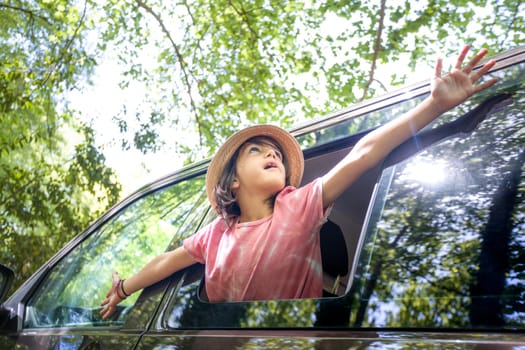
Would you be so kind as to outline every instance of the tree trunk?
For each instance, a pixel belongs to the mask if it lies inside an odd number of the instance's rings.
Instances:
[[[521,171],[525,158],[525,153],[522,153],[514,163],[509,174],[504,177],[494,197],[487,224],[482,234],[481,252],[479,258],[479,268],[476,278],[471,287],[471,294],[472,302],[470,312],[470,320],[472,325],[478,327],[501,327],[504,323],[502,297],[505,287],[505,276],[509,269],[509,248],[512,229],[512,216],[515,207],[521,176]]]

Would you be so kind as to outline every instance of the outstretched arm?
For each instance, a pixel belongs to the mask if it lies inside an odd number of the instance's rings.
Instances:
[[[156,257],[147,264],[138,272],[134,275],[130,277],[123,283],[116,272],[113,273],[113,280],[112,285],[104,300],[101,304],[103,307],[100,313],[103,319],[109,317],[116,309],[116,305],[122,301],[127,296],[123,293],[130,295],[137,291],[155,283],[186,267],[197,262],[187,252],[182,246],[174,250],[164,253]]]
[[[458,57],[454,69],[450,73],[442,76],[442,60],[438,59],[435,69],[435,73],[431,83],[431,94],[423,102],[407,113],[397,118],[369,133],[358,142],[344,159],[323,176],[323,203],[324,207],[331,205],[343,191],[361,176],[364,172],[377,164],[388,155],[391,151],[416,133],[443,113],[463,102],[474,94],[493,85],[498,80],[494,78],[477,85],[474,84],[495,65],[495,61],[491,60],[478,70],[473,72],[473,69],[487,53],[486,48],[480,51],[463,67],[463,62],[470,48],[468,45],[463,48]]]
[[[492,111],[495,107],[504,101],[511,100],[512,94],[508,93],[502,93],[490,97],[481,103],[476,107],[460,117],[453,121],[428,130],[424,130],[411,137],[388,154],[382,163],[382,168],[386,168],[394,164],[396,164],[435,144],[452,137],[463,136],[470,134]]]

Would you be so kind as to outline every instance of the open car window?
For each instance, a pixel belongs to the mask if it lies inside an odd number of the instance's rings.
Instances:
[[[141,293],[136,293],[122,302],[119,310],[109,319],[104,321],[99,317],[100,305],[110,287],[112,271],[118,271],[121,276],[130,276],[155,256],[167,250],[179,246],[184,238],[194,233],[200,222],[208,209],[204,188],[204,175],[172,185],[141,197],[123,209],[99,227],[53,267],[39,288],[37,293],[30,299],[26,312],[24,326],[28,328],[55,327],[79,327],[122,324]]]

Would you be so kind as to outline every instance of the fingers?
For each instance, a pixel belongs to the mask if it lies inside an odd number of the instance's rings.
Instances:
[[[115,307],[113,306],[108,306],[106,307],[100,311],[100,314],[103,320],[104,320],[111,316],[114,312]]]
[[[112,310],[116,307],[111,306],[107,306],[101,310],[100,313],[102,319],[104,320],[106,319],[113,314],[114,311]]]
[[[113,314],[117,307],[116,308],[116,304],[111,303],[109,298],[107,298],[99,305],[103,306],[99,313],[102,317],[103,321],[104,320]]]
[[[471,80],[473,82],[477,81],[477,80],[491,69],[496,63],[496,61],[494,60],[490,60],[485,64],[478,70],[472,75]]]
[[[100,306],[104,307],[100,310],[99,314],[102,316],[103,321],[107,318],[112,315],[116,308],[116,304],[119,303],[112,303],[112,298],[111,298],[116,292],[115,288],[116,288],[120,280],[120,277],[116,271],[112,272],[112,284],[107,294],[106,293],[106,298],[101,302]]]
[[[438,58],[436,62],[435,71],[435,77],[437,78],[441,77],[442,72],[443,62],[441,58]]]
[[[465,45],[461,51],[458,57],[454,68],[458,70],[462,70],[464,73],[469,74],[471,73],[473,69],[482,59],[488,52],[488,50],[484,48],[479,51],[463,68],[462,66],[467,54],[470,49],[470,45]],[[481,74],[479,74],[476,80],[493,66],[493,63],[490,67]]]
[[[102,303],[101,306],[104,306],[101,310],[100,310],[99,314],[103,317],[101,318],[104,319],[108,316],[110,315],[106,315],[109,308],[109,306],[105,306],[104,305],[108,304],[106,303]]]
[[[496,61],[492,59],[486,63],[479,69],[473,73],[470,78],[472,83],[476,82],[484,75],[493,68],[496,63]],[[474,86],[473,94],[488,88],[495,84],[499,79],[495,77]],[[473,63],[472,68],[476,65],[487,52],[487,50],[485,49],[479,52],[471,61]]]
[[[456,62],[455,69],[461,70],[461,68],[463,64],[463,62],[470,48],[470,45],[465,45],[462,49],[459,56],[458,57]]]
[[[443,64],[440,59],[436,62],[435,73],[435,77],[431,82],[431,88],[432,96],[439,102],[441,107],[449,109],[461,103],[473,94],[488,88],[497,82],[496,78],[489,78],[481,80],[497,63],[493,60],[489,60],[480,66],[480,61],[484,58],[488,51],[487,49],[480,49],[465,65],[465,60],[470,48],[470,45],[465,45],[460,52],[454,67],[448,74],[442,75]],[[475,66],[478,69],[474,70]]]
[[[110,298],[107,298],[103,300],[103,302],[99,305],[104,307],[99,311],[99,313],[102,317],[102,319],[106,319],[107,317],[111,315],[111,313],[108,313],[111,307],[110,302]]]
[[[488,88],[493,85],[498,81],[498,78],[495,77],[493,78],[475,86],[474,89],[474,93],[476,93],[487,88]]]
[[[492,68],[496,64],[496,60],[490,60],[479,69],[476,72],[472,73],[471,77],[470,77],[472,84],[476,82]],[[498,80],[497,76],[492,78],[487,80],[483,82],[473,86],[473,93],[476,93],[488,88],[495,84]]]
[[[486,63],[480,68],[474,72],[472,72],[475,66],[479,64],[479,63],[488,52],[488,50],[484,48],[482,49],[462,68],[462,64],[470,48],[470,45],[465,45],[461,51],[456,62],[455,69],[460,70],[465,74],[470,75],[470,79],[471,83],[474,83],[480,79],[484,75],[493,68],[496,63],[496,60],[490,60]],[[474,93],[478,92],[487,88],[495,84],[498,80],[497,78],[493,78],[475,86],[474,87]]]
[[[478,64],[487,53],[489,51],[486,49],[481,49],[466,65],[463,69],[463,70],[466,74],[470,74],[475,66]]]

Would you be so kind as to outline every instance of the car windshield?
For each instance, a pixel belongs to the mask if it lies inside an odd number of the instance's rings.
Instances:
[[[352,291],[356,306],[351,323],[359,327],[480,328],[513,329],[525,329],[525,179],[523,175],[525,160],[525,93],[523,86],[525,66],[521,64],[505,72],[505,83],[516,82],[515,87],[508,86],[501,89],[513,92],[512,99],[494,108],[472,134],[448,139],[403,162],[385,169],[380,181]]]

